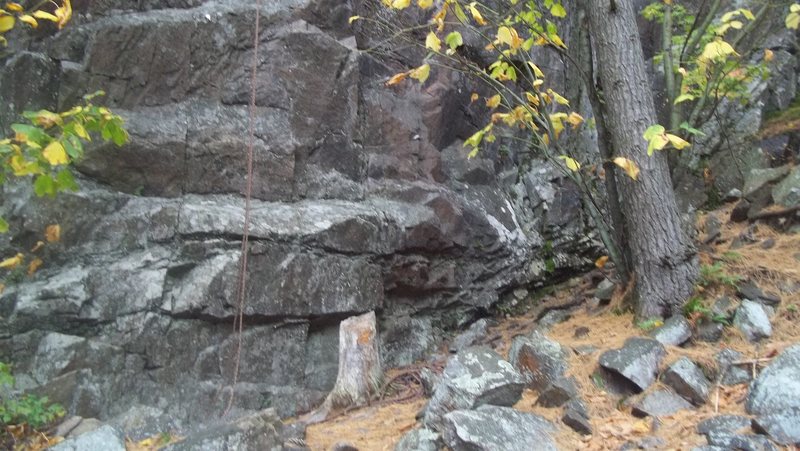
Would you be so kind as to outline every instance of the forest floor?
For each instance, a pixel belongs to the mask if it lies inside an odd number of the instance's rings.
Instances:
[[[721,414],[743,414],[748,384],[729,386],[714,385],[707,404],[668,417],[640,419],[632,416],[628,401],[607,392],[591,377],[597,368],[599,355],[604,351],[620,347],[627,338],[647,334],[636,324],[633,315],[621,308],[619,288],[610,304],[602,309],[581,307],[574,311],[570,319],[551,328],[547,335],[570,350],[586,344],[598,348],[590,354],[569,353],[570,373],[578,380],[582,397],[588,407],[594,432],[592,436],[582,436],[560,423],[561,408],[548,409],[535,405],[537,393],[526,389],[521,399],[514,407],[519,410],[534,413],[551,420],[558,428],[557,445],[562,450],[595,450],[618,449],[626,442],[652,436],[662,439],[666,449],[683,450],[706,444],[705,438],[696,432],[696,425],[704,419]],[[713,212],[723,223],[720,238],[713,244],[701,247],[701,266],[710,267],[716,263],[723,269],[722,275],[752,280],[766,292],[780,293],[782,301],[772,318],[773,334],[769,339],[751,344],[734,327],[726,327],[721,341],[716,343],[693,342],[683,347],[667,347],[668,353],[663,365],[668,365],[681,356],[686,356],[709,369],[716,365],[713,356],[723,347],[739,351],[748,359],[768,359],[792,344],[800,343],[800,289],[800,234],[782,234],[763,224],[757,224],[754,233],[755,242],[731,251],[731,243],[750,227],[748,223],[727,223],[732,204]],[[392,450],[403,435],[417,426],[416,415],[425,404],[418,378],[410,377],[423,363],[407,368],[392,369],[386,377],[394,380],[392,397],[399,401],[377,401],[373,405],[344,413],[325,422],[308,427],[306,442],[313,451],[329,451],[336,443],[348,443],[364,451]],[[514,336],[531,332],[536,327],[534,302],[530,299],[529,312],[516,316],[495,317],[496,325],[490,329],[485,342],[505,357]],[[588,300],[592,293],[573,281],[561,285],[549,295],[535,302],[557,302],[584,292]],[[710,302],[723,294],[734,295],[735,289],[731,284],[710,282],[706,288],[698,288],[697,296]],[[575,330],[588,327],[589,333],[576,338]],[[752,372],[759,372],[764,362],[752,366]],[[762,243],[774,239],[774,245],[768,249]],[[698,219],[698,224],[704,224],[706,213]],[[447,357],[445,346],[440,352]]]

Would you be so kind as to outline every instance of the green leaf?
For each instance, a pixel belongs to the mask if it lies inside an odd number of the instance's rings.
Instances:
[[[0,233],[4,233],[8,232],[9,228],[9,224],[8,223],[4,218],[0,217]],[[2,385],[2,380],[0,377],[0,385]]]
[[[562,18],[566,17],[567,13],[564,7],[560,4],[555,4],[550,10],[551,14],[555,17]]]
[[[451,50],[454,50],[463,44],[463,40],[462,36],[460,32],[455,31],[448,34],[445,39],[445,42]]]
[[[706,136],[707,135],[700,130],[692,127],[691,127],[688,122],[683,122],[680,126],[680,128],[684,130],[688,133],[692,135],[702,136]]]
[[[74,177],[69,169],[64,169],[59,171],[56,177],[56,182],[58,191],[77,191],[78,187],[77,183],[75,181]]]
[[[72,135],[67,137],[67,138],[63,143],[65,149],[68,155],[74,160],[81,158],[83,154],[83,146],[81,141],[76,136]]]
[[[645,140],[650,141],[652,140],[654,136],[662,134],[666,131],[664,127],[658,124],[656,124],[651,126],[645,131],[643,136]]]
[[[12,124],[11,129],[16,133],[25,136],[28,142],[33,142],[39,145],[40,147],[45,145],[51,138],[40,128],[32,125],[22,124]]]
[[[675,99],[674,104],[676,105],[686,101],[689,101],[694,100],[695,97],[692,95],[687,93],[679,96]]]
[[[56,194],[56,186],[55,182],[52,177],[48,174],[42,174],[37,176],[34,183],[34,191],[37,196],[41,197],[47,195],[52,196]]]

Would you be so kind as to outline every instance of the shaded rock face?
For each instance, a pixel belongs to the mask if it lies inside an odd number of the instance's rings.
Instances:
[[[36,199],[27,185],[7,186],[0,214],[10,221],[12,233],[0,242],[2,255],[32,248],[48,224],[60,223],[63,239],[44,250],[45,266],[34,276],[6,289],[0,300],[0,359],[14,362],[20,387],[46,394],[75,414],[107,420],[128,413],[131,406],[149,418],[174,418],[168,429],[203,421],[221,412],[233,392],[234,408],[251,413],[272,407],[283,417],[315,406],[332,386],[336,375],[337,325],[343,318],[375,309],[379,317],[386,363],[399,365],[419,359],[447,329],[468,323],[513,287],[544,279],[551,262],[558,272],[589,264],[596,244],[580,210],[574,186],[564,182],[556,169],[539,162],[520,172],[515,149],[486,148],[478,158],[466,161],[462,143],[489,115],[479,101],[470,106],[469,93],[481,89],[454,73],[436,71],[424,87],[413,84],[387,89],[382,82],[420,57],[399,52],[383,61],[359,50],[384,39],[362,25],[348,26],[346,17],[378,11],[379,1],[284,0],[263,2],[256,90],[253,197],[240,383],[230,387],[237,341],[232,334],[241,246],[254,11],[253,2],[240,0],[75,1],[75,20],[57,36],[42,35],[2,63],[0,126],[5,130],[20,110],[38,108],[69,109],[84,93],[102,89],[109,93],[101,100],[125,118],[131,142],[119,150],[95,143],[79,166],[81,190],[51,199]],[[127,416],[124,423],[153,424],[148,419]]]

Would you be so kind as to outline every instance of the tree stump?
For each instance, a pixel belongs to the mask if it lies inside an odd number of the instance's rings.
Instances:
[[[301,419],[307,424],[311,424],[325,421],[332,410],[361,406],[368,403],[371,396],[377,393],[381,386],[382,370],[377,333],[375,312],[370,312],[365,314],[349,318],[340,323],[339,332],[339,358],[337,378],[334,387],[320,408]]]

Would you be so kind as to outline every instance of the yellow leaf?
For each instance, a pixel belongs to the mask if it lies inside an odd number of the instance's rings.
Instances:
[[[61,125],[63,121],[62,117],[58,114],[45,110],[41,110],[36,113],[34,120],[36,124],[45,128],[48,128],[54,125]]]
[[[402,72],[404,73],[399,73],[393,76],[387,81],[385,82],[385,86],[392,86],[400,83],[406,79],[409,73],[407,72]]]
[[[666,137],[674,148],[678,150],[681,150],[691,145],[690,143],[679,137],[675,135],[671,134],[666,134]]]
[[[764,61],[766,62],[770,62],[774,60],[774,53],[773,51],[769,49],[765,49]]]
[[[470,99],[470,103],[472,103],[479,99],[479,97],[480,97],[478,93],[472,93]]]
[[[477,23],[482,26],[487,25],[487,23],[485,19],[484,19],[479,11],[476,6],[477,2],[473,2],[468,5],[468,9],[469,9],[471,14],[476,22]]]
[[[501,95],[497,94],[487,99],[486,100],[486,105],[487,107],[492,109],[496,108],[500,105],[501,101]]]
[[[571,112],[567,118],[567,122],[571,124],[573,128],[574,129],[584,122],[584,118],[579,114],[575,112]]]
[[[422,10],[428,9],[433,6],[433,0],[418,0],[418,5]]]
[[[418,80],[421,84],[425,82],[428,78],[430,74],[430,65],[426,63],[423,65],[410,71],[409,75],[410,77]]]
[[[353,15],[355,16],[351,16],[348,20],[348,23],[351,24],[356,21],[360,19],[362,19],[362,17],[357,15]]]
[[[555,35],[550,36],[550,41],[558,47],[564,48],[566,49],[567,48],[565,44],[561,38],[557,35],[553,34]]]
[[[545,78],[544,74],[538,66],[531,61],[526,62],[531,68],[533,71],[535,76],[540,79],[544,79]]]
[[[53,141],[45,147],[42,153],[43,157],[53,166],[61,165],[68,163],[68,157],[64,147],[59,141]]]
[[[391,7],[395,9],[401,10],[406,8],[410,6],[410,0],[393,0],[391,4]]]
[[[44,241],[39,240],[36,244],[30,251],[32,253],[34,253],[38,251],[44,247],[45,245]]]
[[[429,34],[427,35],[425,44],[426,48],[433,50],[437,52],[441,50],[441,41],[435,33],[429,31]]]
[[[28,266],[28,275],[30,276],[34,274],[41,266],[44,262],[39,257],[33,259]]]
[[[15,176],[24,176],[34,174],[38,174],[42,172],[40,167],[38,166],[36,162],[30,162],[25,159],[22,155],[15,155],[11,157],[11,158],[9,163],[12,169]]]
[[[38,10],[32,13],[32,14],[35,18],[44,20],[48,20],[54,22],[58,22],[59,18],[54,15],[44,11]]]
[[[569,101],[565,98],[553,90],[552,89],[548,89],[548,94],[559,104],[567,106],[569,105]]]
[[[796,29],[800,28],[800,4],[795,4],[790,7],[791,13],[787,15],[785,21],[786,27],[792,29]]]
[[[15,18],[10,15],[4,15],[0,17],[0,33],[6,32],[10,30],[14,27],[15,23]]]
[[[84,127],[84,126],[77,122],[75,122],[74,125],[74,130],[75,132],[79,137],[88,141],[92,141],[90,136]]]
[[[529,92],[525,92],[526,98],[530,104],[531,104],[536,107],[540,106],[540,101],[538,97]]]
[[[669,139],[663,134],[659,134],[661,135],[656,135],[652,137],[649,141],[648,150],[647,148],[648,155],[652,155],[655,150],[661,150],[669,143]]]
[[[600,269],[604,268],[604,267],[609,259],[609,257],[607,256],[600,256],[595,262],[595,266]]]
[[[0,264],[0,268],[10,269],[14,268],[22,263],[24,259],[24,255],[18,252],[15,256],[4,260]]]
[[[24,7],[18,3],[14,2],[8,2],[7,4],[6,2],[6,7],[9,11],[16,12],[22,12],[24,11]]]
[[[730,55],[738,55],[730,44],[723,40],[718,39],[706,44],[703,52],[700,56],[699,59],[707,61],[712,61],[718,59],[722,59]]]
[[[27,24],[31,27],[35,29],[36,28],[38,28],[38,23],[35,18],[27,14],[24,14],[19,16],[19,20]]]
[[[694,100],[695,97],[693,95],[686,93],[687,94],[682,94],[677,97],[674,102],[675,105],[682,103],[682,102]]]
[[[564,160],[567,168],[573,172],[577,172],[580,168],[581,167],[578,161],[570,157],[564,155],[557,157],[560,159]]]
[[[5,284],[1,283],[0,284],[0,293],[1,295],[4,291],[6,287]]]
[[[508,45],[512,50],[514,54],[522,45],[525,41],[520,38],[516,30],[512,27],[502,26],[498,28],[497,37],[497,42]]]
[[[45,233],[44,235],[47,242],[51,243],[60,241],[61,235],[61,230],[60,225],[54,224],[46,227]]]
[[[446,17],[447,13],[447,8],[445,5],[432,19],[432,23],[437,24],[437,32],[443,32],[445,25],[444,21]]]
[[[58,28],[62,29],[71,18],[72,14],[72,9],[71,5],[70,0],[63,0],[63,5],[55,10],[55,14],[58,18]]]
[[[616,165],[623,169],[630,178],[634,180],[638,180],[638,176],[640,172],[640,170],[636,164],[632,161],[626,158],[622,157],[616,157],[613,161]]]

